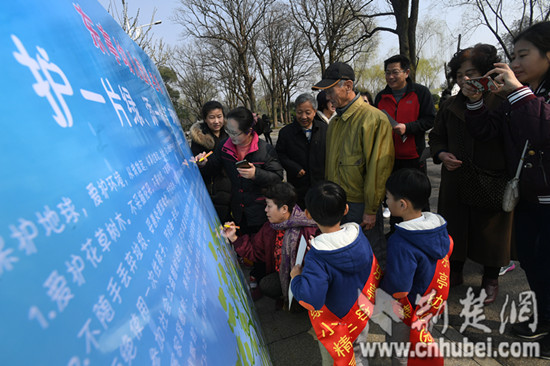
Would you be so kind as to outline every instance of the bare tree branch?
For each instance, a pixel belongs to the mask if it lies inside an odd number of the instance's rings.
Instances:
[[[369,48],[369,43],[372,36],[371,30],[375,27],[372,20],[361,16],[365,15],[371,0],[362,3],[360,0],[290,0],[292,16],[302,34],[307,40],[308,45],[318,60],[322,73],[326,69],[327,65],[336,61],[349,61],[357,55],[366,52]]]
[[[262,20],[274,0],[180,0],[182,6],[177,11],[177,20],[185,29],[188,35],[207,43],[227,45],[233,50],[237,62],[233,65],[242,81],[245,88],[244,99],[246,106],[253,110],[257,107],[254,86],[255,79],[253,61],[250,54],[258,35],[262,28]]]
[[[155,19],[156,12],[156,8],[154,8],[150,21],[144,26],[139,18],[140,14],[140,9],[137,10],[135,16],[131,16],[129,13],[127,0],[120,0],[122,7],[121,11],[118,10],[117,4],[114,0],[110,0],[110,2],[107,10],[118,22],[125,32],[135,41],[138,46],[144,50],[155,63],[157,66],[166,65],[166,64],[172,53],[171,49],[165,44],[163,40],[153,40],[153,34],[152,30]]]
[[[466,11],[469,17],[468,25],[466,30],[470,30],[480,25],[486,27],[493,35],[508,59],[511,59],[512,52],[511,47],[511,41],[516,34],[522,30],[538,21],[547,20],[550,13],[550,1],[546,0],[523,0],[520,2],[516,0],[464,0],[459,2],[447,0],[448,5],[456,7],[468,8],[472,11]],[[476,23],[471,21],[477,16],[478,22]]]

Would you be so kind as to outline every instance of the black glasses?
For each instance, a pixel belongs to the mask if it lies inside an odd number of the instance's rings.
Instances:
[[[399,69],[395,69],[393,70],[389,70],[385,71],[385,75],[388,76],[392,75],[395,76],[399,75],[399,74],[404,72],[404,71]]]

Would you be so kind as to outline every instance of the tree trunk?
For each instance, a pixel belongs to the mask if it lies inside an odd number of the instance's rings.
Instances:
[[[418,63],[418,59],[416,53],[416,30],[418,19],[419,4],[419,0],[412,0],[411,5],[410,16],[408,20],[408,39],[409,45],[408,50],[409,52],[408,57],[411,62],[411,67],[410,78],[415,82],[416,71]]]
[[[250,73],[248,66],[248,60],[247,55],[243,53],[238,56],[241,62],[242,74],[244,80],[245,95],[244,100],[245,98],[245,105],[253,112],[255,112],[256,106],[255,96],[254,89],[254,77]]]
[[[394,10],[394,14],[396,21],[396,29],[398,37],[400,54],[406,56],[411,61],[410,72],[410,76],[413,81],[415,80],[417,62],[416,51],[416,29],[418,17],[419,0],[412,0],[411,8],[409,17],[409,0],[391,0],[391,3]]]
[[[277,126],[277,121],[275,116],[276,116],[274,112],[275,110],[275,100],[272,94],[271,101],[271,120],[273,124],[273,128],[276,128]]]

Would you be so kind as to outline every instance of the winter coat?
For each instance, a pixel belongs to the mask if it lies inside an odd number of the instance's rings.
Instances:
[[[414,83],[407,77],[407,84],[405,93],[398,103],[393,95],[392,89],[388,86],[377,95],[375,99],[375,106],[380,109],[386,111],[396,122],[406,124],[406,130],[405,134],[410,136],[404,142],[401,136],[393,131],[393,137],[395,149],[395,159],[412,159],[419,158],[426,147],[425,138],[425,132],[433,127],[435,115],[435,109],[431,93],[428,88],[422,85]]]
[[[434,277],[437,261],[445,257],[450,250],[450,241],[445,220],[439,215],[424,211],[421,218],[411,220],[396,224],[396,231],[389,237],[387,245],[387,259],[385,273],[380,286],[384,291],[391,295],[405,291],[411,304],[416,304],[418,295],[423,296]]]
[[[246,258],[253,262],[261,262],[265,263],[265,274],[267,275],[276,271],[275,262],[275,248],[277,233],[270,222],[266,222],[256,234],[253,234],[240,236],[233,242],[233,246],[237,254],[242,257]],[[308,240],[312,236],[316,235],[318,231],[317,225],[313,222],[311,222],[310,226],[301,226],[298,238],[299,240],[302,236]],[[295,243],[297,249],[300,242]]]
[[[304,200],[308,189],[316,182],[324,179],[325,173],[326,135],[328,125],[322,121],[314,120],[311,128],[312,130],[311,141],[308,140],[301,125],[295,120],[293,123],[282,128],[279,132],[276,146],[276,150],[280,161],[287,173],[287,181],[293,185],[297,192],[299,205],[304,210]],[[298,178],[298,172],[303,169],[307,173],[303,176]]]
[[[223,168],[231,182],[231,212],[235,222],[239,225],[245,216],[247,225],[252,226],[260,226],[267,221],[265,210],[265,198],[264,193],[268,186],[282,181],[283,177],[283,169],[278,160],[275,148],[271,145],[260,139],[256,133],[252,131],[253,137],[249,151],[245,158],[249,163],[254,164],[256,170],[255,179],[248,179],[241,177],[234,164],[239,161],[235,146],[229,138],[222,143],[214,150],[214,154],[209,158],[207,164],[202,168],[210,173],[218,171]]]
[[[225,222],[231,220],[230,211],[231,189],[231,183],[224,170],[212,171],[208,172],[205,170],[201,169],[201,174],[217,213],[221,222]],[[205,122],[199,121],[191,126],[190,130],[191,146],[191,150],[194,156],[198,155],[199,153],[213,151],[219,144],[225,140],[228,136],[224,129],[221,129],[219,138],[213,134]]]
[[[319,310],[325,305],[333,313],[341,319],[346,315],[357,300],[359,291],[363,289],[369,277],[374,256],[369,242],[359,226],[355,223],[342,224],[342,230],[334,233],[322,234],[312,240],[310,249],[305,256],[302,274],[293,278],[291,285],[292,292],[297,301],[302,301],[312,306],[315,310]]]
[[[512,214],[501,211],[489,211],[469,206],[462,202],[459,196],[458,187],[461,173],[460,168],[449,172],[442,164],[441,171],[441,180],[438,198],[438,213],[446,219],[448,224],[447,229],[454,241],[454,247],[451,260],[465,261],[467,257],[486,266],[500,267],[509,264],[512,235]],[[504,149],[499,139],[493,139],[483,143],[477,141],[469,134],[465,125],[466,96],[460,93],[444,102],[437,115],[434,127],[429,134],[429,143],[434,163],[441,164],[438,156],[440,152],[449,152],[455,155],[458,160],[464,160],[464,151],[471,156],[473,163],[478,167],[489,170],[504,170],[506,166]],[[492,93],[488,93],[484,97],[489,108],[493,109],[500,105],[503,99]]]
[[[327,143],[325,173],[327,179],[340,185],[346,192],[348,202],[365,203],[365,214],[375,214],[385,194],[385,183],[392,171],[394,159],[394,151],[391,126],[385,114],[366,103],[360,96],[352,102],[342,115],[337,115],[330,123],[327,132]]]
[[[520,199],[539,204],[550,204],[550,103],[550,83],[547,79],[538,87],[535,93],[525,86],[508,95],[507,100],[498,108],[491,110],[481,102],[469,105],[466,114],[466,124],[471,134],[477,139],[484,141],[497,137],[501,138],[504,144],[509,175],[514,177],[526,140],[529,140],[529,146],[523,164],[520,180]]]

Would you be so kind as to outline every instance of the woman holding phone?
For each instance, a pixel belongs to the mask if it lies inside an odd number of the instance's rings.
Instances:
[[[536,294],[537,312],[529,321],[515,324],[512,329],[517,336],[531,339],[540,338],[540,354],[542,358],[550,359],[550,104],[550,22],[540,22],[519,33],[514,39],[514,52],[511,64],[497,63],[486,75],[497,74],[494,80],[500,86],[497,92],[507,96],[507,100],[496,110],[489,111],[479,93],[474,88],[464,87],[464,93],[469,100],[466,116],[467,126],[474,137],[482,141],[498,136],[505,146],[507,164],[509,175],[513,177],[522,157],[520,182],[520,200],[514,211],[514,225],[518,256],[521,266],[525,271],[530,288]],[[527,153],[522,156],[523,150],[527,142]]]
[[[243,107],[239,107],[227,113],[225,131],[229,137],[214,150],[214,154],[200,161],[199,160],[205,157],[205,153],[197,154],[196,159],[201,171],[216,172],[223,167],[231,182],[231,212],[236,224],[240,226],[239,235],[256,233],[267,220],[265,212],[265,200],[264,193],[268,186],[283,181],[283,169],[277,158],[274,147],[261,139],[253,129],[254,119],[252,112]]]
[[[487,44],[479,44],[457,52],[449,62],[449,76],[462,89],[459,93],[445,101],[437,114],[433,128],[429,134],[429,143],[434,163],[441,164],[441,181],[438,202],[438,211],[447,221],[449,233],[455,242],[451,258],[451,287],[463,284],[463,268],[467,258],[484,266],[483,277],[480,285],[486,292],[485,305],[494,302],[498,294],[498,282],[500,267],[509,264],[512,232],[512,214],[501,210],[502,191],[499,195],[496,189],[483,192],[471,174],[493,174],[502,176],[502,188],[506,181],[506,163],[501,139],[495,138],[485,142],[477,142],[468,132],[465,125],[465,112],[468,99],[465,94],[467,80],[481,76],[493,68],[493,64],[500,61],[495,47]],[[489,109],[495,109],[503,102],[504,98],[487,91],[481,95]],[[480,197],[488,198],[485,203]]]

